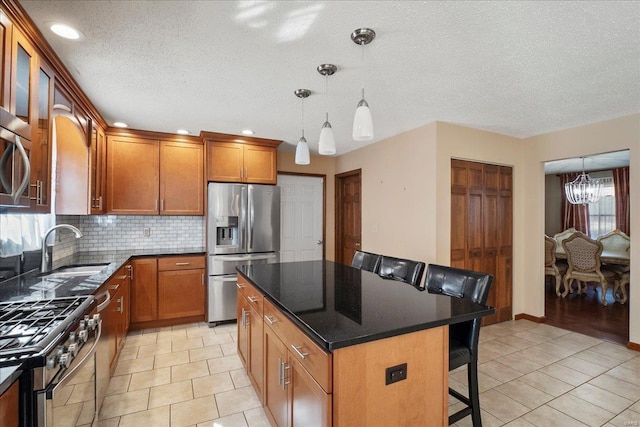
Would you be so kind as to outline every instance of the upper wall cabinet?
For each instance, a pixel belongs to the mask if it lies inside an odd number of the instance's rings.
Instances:
[[[207,175],[208,181],[266,184],[276,184],[277,176],[277,148],[281,141],[275,140],[256,138],[241,137],[234,135],[206,132],[201,132],[207,145]]]
[[[15,26],[12,35],[11,73],[10,96],[10,111],[27,123],[33,126],[34,114],[33,106],[35,90],[38,79],[36,50]]]
[[[11,109],[10,104],[10,92],[11,70],[12,35],[13,25],[4,12],[0,11],[0,78],[0,106],[8,111]]]
[[[204,150],[202,144],[183,140],[157,140],[130,136],[108,135],[107,142],[107,173],[106,177],[107,213],[116,214],[159,215],[204,215]]]

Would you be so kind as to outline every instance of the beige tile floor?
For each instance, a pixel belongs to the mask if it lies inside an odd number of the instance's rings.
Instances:
[[[520,320],[485,327],[481,329],[479,380],[483,425],[487,427],[498,426],[640,426],[640,354],[622,346],[546,325]],[[236,325],[232,324],[209,328],[205,323],[199,323],[129,333],[100,414],[100,427],[154,426],[260,427],[270,426],[236,353]],[[466,394],[466,373],[463,368],[450,374],[450,385]],[[471,426],[471,418],[466,416],[456,426]],[[450,397],[450,411],[455,411],[461,404]]]

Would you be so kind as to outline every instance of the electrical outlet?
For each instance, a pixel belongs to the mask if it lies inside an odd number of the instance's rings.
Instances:
[[[387,385],[407,379],[407,365],[405,362],[404,364],[398,365],[392,367],[386,368],[385,377],[385,384]]]
[[[145,227],[143,230],[143,236],[146,237],[150,237],[151,233],[151,229],[149,227]]]

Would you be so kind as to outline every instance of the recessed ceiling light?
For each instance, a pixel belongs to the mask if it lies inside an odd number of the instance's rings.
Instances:
[[[122,128],[126,128],[129,126],[126,123],[122,122],[114,122],[113,126],[114,125],[116,127]]]
[[[62,24],[53,24],[49,27],[54,33],[61,37],[68,39],[76,40],[80,38],[80,33],[75,29],[69,26]]]
[[[183,129],[179,129],[178,131],[177,129],[177,133],[183,135],[188,135],[191,133],[187,130]]]
[[[245,135],[253,135],[255,132],[249,129],[245,129],[244,131],[243,129],[241,133]]]

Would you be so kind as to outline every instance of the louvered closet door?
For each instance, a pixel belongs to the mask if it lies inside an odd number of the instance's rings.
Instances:
[[[451,159],[451,266],[483,272],[494,275],[494,280],[487,304],[496,308],[496,314],[485,318],[485,325],[510,319],[512,315],[512,198],[512,169],[508,167]]]

